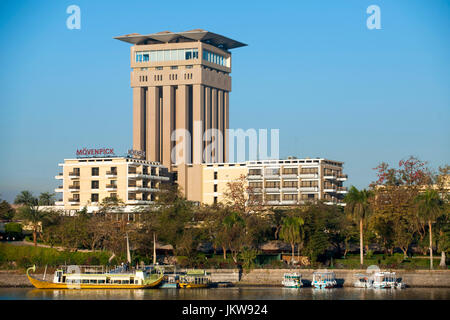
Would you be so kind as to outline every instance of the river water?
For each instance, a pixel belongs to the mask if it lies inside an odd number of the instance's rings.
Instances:
[[[422,288],[386,289],[343,288],[321,289],[306,288],[296,289],[273,287],[230,287],[228,288],[193,289],[148,289],[142,290],[134,289],[130,290],[126,289],[76,290],[47,290],[27,288],[0,288],[0,300],[124,300],[406,300],[450,300],[450,288]]]

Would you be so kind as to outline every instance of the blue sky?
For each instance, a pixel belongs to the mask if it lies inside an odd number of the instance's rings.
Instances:
[[[0,8],[0,103],[0,198],[12,201],[19,191],[27,189],[36,193],[53,190],[57,183],[54,177],[59,170],[57,163],[74,156],[77,148],[111,146],[124,153],[131,145],[132,105],[129,71],[129,45],[112,37],[135,32],[145,34],[167,30],[180,31],[201,28],[247,43],[248,47],[233,50],[232,92],[230,98],[230,128],[280,128],[280,156],[321,157],[344,161],[350,184],[365,188],[375,177],[373,169],[382,160],[396,165],[398,160],[414,154],[435,168],[450,162],[450,34],[450,1],[381,1],[377,0],[281,1],[70,1],[0,1]],[[81,9],[81,30],[66,29],[66,7],[76,3]],[[381,8],[381,30],[369,30],[366,26],[366,8],[374,3]]]

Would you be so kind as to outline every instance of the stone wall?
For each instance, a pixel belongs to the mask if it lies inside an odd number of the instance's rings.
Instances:
[[[435,270],[431,271],[425,270],[408,271],[404,270],[390,270],[396,273],[397,277],[402,279],[405,284],[410,287],[450,287],[450,270]],[[297,271],[302,274],[305,285],[309,285],[312,279],[312,275],[315,270],[309,269],[294,270],[286,269],[255,269],[247,273],[243,271],[239,285],[281,285],[284,273]],[[334,270],[338,284],[345,287],[353,286],[354,278],[354,274],[367,272],[364,270],[342,270],[336,269]]]
[[[211,273],[211,280],[214,282],[230,282],[236,285],[251,285],[280,286],[284,273],[298,271],[290,269],[255,269],[249,272],[244,271],[240,274],[238,269],[207,269],[206,271]],[[445,287],[450,288],[450,270],[436,270],[432,271],[424,270],[409,271],[403,270],[390,270],[395,272],[400,279],[409,287]],[[32,287],[25,274],[19,274],[15,272],[0,271],[0,287]],[[346,287],[353,286],[354,278],[354,274],[361,273],[365,273],[366,270],[344,270],[334,269],[339,285]],[[312,278],[313,269],[301,269],[300,272],[305,285],[309,285]],[[43,274],[34,274],[35,278],[42,279]],[[46,279],[51,281],[53,274],[47,274]],[[186,270],[177,270],[181,272]]]

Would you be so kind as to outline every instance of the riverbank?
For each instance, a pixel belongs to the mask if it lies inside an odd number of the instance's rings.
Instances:
[[[291,269],[255,269],[248,272],[243,271],[241,274],[238,269],[207,269],[211,274],[211,281],[221,283],[232,283],[236,286],[281,286],[281,281],[285,272],[295,272]],[[424,288],[450,288],[450,270],[417,270],[413,271],[407,270],[390,270],[395,272],[400,279],[409,287]],[[0,270],[0,287],[32,287],[25,274],[16,271]],[[353,276],[357,273],[365,273],[366,270],[350,270],[334,269],[338,283],[344,287],[352,287],[354,280]],[[316,270],[308,269],[301,269],[300,272],[305,283],[305,285],[309,285],[309,283],[312,278],[312,273]],[[46,279],[51,281],[53,274],[47,273]],[[34,274],[35,278],[42,279],[43,274]]]

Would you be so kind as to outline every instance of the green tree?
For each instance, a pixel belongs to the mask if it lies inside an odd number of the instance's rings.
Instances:
[[[0,220],[4,220],[9,221],[14,217],[15,211],[7,201],[4,200],[0,202]]]
[[[38,200],[38,204],[41,206],[50,206],[54,205],[54,198],[55,194],[54,193],[44,192],[42,193],[41,193]]]
[[[38,205],[24,205],[18,209],[16,215],[19,220],[22,220],[31,225],[33,232],[33,242],[36,247],[37,245],[37,236],[42,230],[42,223],[49,217],[49,213],[40,209]]]
[[[361,266],[363,265],[364,243],[363,239],[364,231],[364,220],[367,219],[371,211],[370,208],[370,203],[369,201],[372,195],[370,191],[364,189],[359,191],[356,187],[352,186],[347,194],[343,200],[347,203],[345,210],[356,223],[360,222],[359,223],[360,239],[360,262]]]
[[[433,269],[433,233],[432,224],[435,223],[438,218],[443,212],[443,202],[440,197],[438,192],[433,189],[428,189],[421,193],[416,197],[416,202],[418,206],[418,213],[419,217],[428,223],[429,239],[430,261],[430,269]]]
[[[21,191],[16,197],[14,201],[15,204],[17,204],[29,206],[34,206],[38,205],[38,199],[34,197],[30,191],[24,190],[26,191]]]
[[[304,236],[302,226],[304,225],[304,221],[301,217],[291,216],[283,218],[283,223],[279,233],[280,238],[284,241],[288,242],[291,246],[292,254],[291,263],[295,262],[294,261],[294,252],[295,244],[299,244],[303,242]]]

